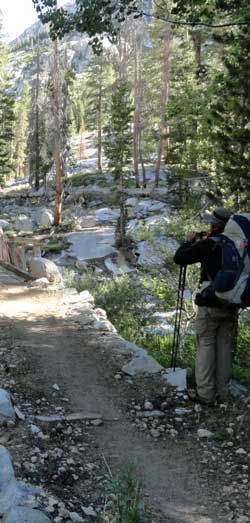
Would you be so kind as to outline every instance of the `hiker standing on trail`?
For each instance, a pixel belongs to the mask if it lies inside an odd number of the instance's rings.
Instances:
[[[202,303],[202,299],[196,301],[198,308],[195,322],[197,339],[197,350],[195,371],[196,383],[196,393],[189,393],[190,400],[207,405],[212,404],[215,400],[222,401],[227,399],[228,393],[227,387],[230,375],[233,353],[235,349],[238,315],[238,306],[224,305],[214,294],[210,301]],[[222,232],[232,213],[228,209],[221,207],[214,210],[212,214],[206,213],[203,217],[204,221],[210,224],[210,231],[206,233],[189,232],[186,241],[179,247],[174,257],[175,263],[181,266],[186,266],[190,264],[201,263],[200,290],[205,283],[213,281],[216,275],[222,268],[222,249],[220,243],[216,243],[216,239]]]

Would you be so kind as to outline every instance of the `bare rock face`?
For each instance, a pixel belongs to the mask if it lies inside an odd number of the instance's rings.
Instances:
[[[2,389],[0,389],[0,424],[7,421],[15,421],[15,413],[11,400],[10,395],[6,390]],[[1,477],[0,480],[1,482]]]
[[[44,258],[36,257],[31,260],[30,267],[30,271],[32,276],[37,279],[43,278],[47,278],[47,280],[51,283],[61,283],[62,281],[62,276],[56,264],[49,260]]]
[[[11,511],[22,505],[29,503],[30,506],[35,505],[35,495],[39,493],[40,489],[31,486],[20,481],[16,481],[13,467],[10,455],[6,447],[0,446],[0,515],[6,518],[2,520],[6,523],[18,523],[25,522],[25,519],[6,519]],[[34,520],[28,519],[26,523],[39,523],[40,520]],[[41,523],[47,523],[47,520],[41,520]]]
[[[14,480],[14,471],[9,453],[8,452],[3,446],[0,446],[0,492],[2,492],[5,487],[9,485],[8,484]]]
[[[41,289],[47,289],[49,287],[50,283],[48,279],[46,278],[40,278],[34,281],[31,281],[28,285],[29,287]]]
[[[9,224],[11,223],[6,220],[2,219],[0,221],[0,229],[1,227],[3,231],[6,230],[7,230],[7,231],[12,229],[12,226]]]
[[[33,223],[32,219],[24,215],[20,215],[16,220],[15,225],[15,229],[18,231],[32,232],[33,230]]]
[[[39,226],[44,227],[48,227],[48,228],[52,226],[54,222],[54,218],[53,213],[49,210],[43,210],[37,213],[36,214],[36,220]]]
[[[19,508],[14,508],[7,513],[3,518],[2,523],[50,523],[50,520],[41,512],[37,510],[31,509],[30,508],[18,507]]]
[[[153,374],[158,373],[164,369],[154,358],[147,354],[146,350],[140,349],[135,353],[132,359],[129,363],[123,366],[122,371],[126,374],[133,376],[144,374],[149,375]]]

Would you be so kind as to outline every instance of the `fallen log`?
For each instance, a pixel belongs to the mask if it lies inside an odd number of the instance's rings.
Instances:
[[[0,260],[0,266],[2,266],[6,269],[27,281],[34,281],[37,279],[35,278],[25,271],[18,268],[7,262]]]

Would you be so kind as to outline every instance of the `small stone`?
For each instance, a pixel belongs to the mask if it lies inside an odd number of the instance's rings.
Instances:
[[[178,416],[184,416],[189,414],[192,413],[192,410],[188,408],[177,408],[176,407],[175,412]]]
[[[156,410],[149,411],[137,412],[137,417],[142,418],[155,418],[164,417],[164,413],[162,411]]]
[[[248,453],[242,448],[237,449],[235,452],[237,455],[245,455]]]
[[[97,420],[92,420],[91,422],[91,426],[92,425],[96,427],[101,426],[103,423],[104,422],[100,419],[95,419]]]
[[[69,515],[72,522],[77,523],[84,523],[84,520],[78,513],[74,512],[70,512]]]
[[[16,415],[18,418],[19,419],[22,421],[26,420],[25,419],[25,416],[17,406],[14,406],[14,408]]]
[[[81,508],[85,515],[88,516],[96,517],[97,515],[97,514],[93,508],[94,507],[88,506],[90,507],[86,507],[82,506]]]
[[[60,386],[59,388],[58,384],[54,384],[52,387],[54,390],[59,391],[60,391]]]
[[[151,429],[150,432],[151,436],[156,439],[160,437],[160,433],[159,431],[155,429]]]
[[[213,433],[206,429],[198,429],[197,434],[199,438],[206,438],[208,439],[213,437]]]
[[[248,519],[250,518],[244,515],[241,515],[237,517],[236,522],[237,523],[249,523],[250,520]]]
[[[39,434],[41,431],[41,429],[35,425],[32,424],[30,427],[31,433],[35,435],[35,434]]]
[[[144,406],[144,408],[147,412],[147,410],[152,411],[154,408],[153,404],[149,401],[145,401]]]

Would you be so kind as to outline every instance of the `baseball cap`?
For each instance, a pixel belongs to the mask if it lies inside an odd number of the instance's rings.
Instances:
[[[218,207],[211,213],[205,213],[202,217],[205,222],[208,223],[224,227],[227,222],[232,215],[232,213],[229,209],[222,207]]]

